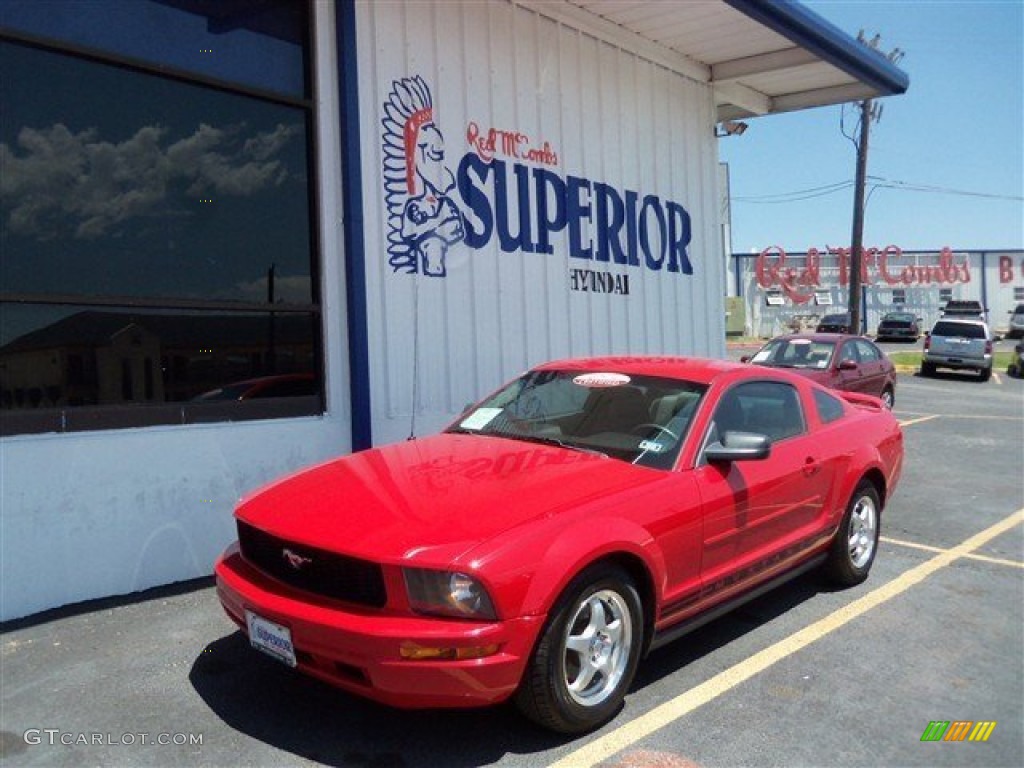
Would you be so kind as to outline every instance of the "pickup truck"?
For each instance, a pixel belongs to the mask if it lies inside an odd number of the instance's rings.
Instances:
[[[925,340],[923,356],[920,371],[922,376],[933,375],[938,367],[956,369],[976,370],[984,381],[990,379],[993,362],[993,337],[986,323],[976,319],[958,318],[945,318],[937,321]]]

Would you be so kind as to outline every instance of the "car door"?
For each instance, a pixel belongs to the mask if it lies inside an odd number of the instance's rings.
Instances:
[[[842,390],[859,392],[863,390],[863,373],[859,353],[854,339],[846,339],[837,350],[835,380],[834,388]],[[844,367],[853,363],[852,367]]]
[[[867,340],[861,339],[856,339],[852,342],[856,347],[859,359],[859,368],[861,375],[859,381],[859,391],[876,396],[880,396],[885,384],[884,362],[880,350]]]
[[[704,595],[733,592],[736,585],[752,580],[801,553],[820,530],[826,515],[825,505],[832,479],[832,465],[824,459],[809,430],[804,405],[795,385],[774,380],[738,383],[724,394],[713,414],[704,448],[733,430],[765,434],[772,440],[769,458],[724,464],[701,461],[695,472],[704,510],[704,531],[702,561],[702,581]]]

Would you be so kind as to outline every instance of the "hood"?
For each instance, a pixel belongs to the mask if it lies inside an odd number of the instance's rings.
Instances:
[[[287,477],[245,499],[235,513],[239,519],[286,540],[380,562],[414,561],[437,564],[449,562],[478,544],[531,520],[557,514],[664,477],[665,473],[590,453],[490,436],[443,434],[352,454]]]

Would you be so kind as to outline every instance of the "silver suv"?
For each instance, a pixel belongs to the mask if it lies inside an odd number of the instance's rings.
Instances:
[[[975,370],[979,372],[982,381],[988,380],[992,374],[993,356],[993,337],[987,324],[980,320],[961,318],[945,318],[937,321],[925,340],[923,356],[920,371],[922,376],[933,375],[938,367],[946,368]]]

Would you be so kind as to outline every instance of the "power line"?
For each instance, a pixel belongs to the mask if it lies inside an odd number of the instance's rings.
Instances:
[[[882,188],[900,191],[932,193],[1012,201],[1024,201],[1024,197],[1020,196],[981,192],[895,180],[874,176],[868,176],[869,182],[873,188]],[[824,186],[767,195],[733,196],[732,201],[739,202],[761,204],[777,204],[802,201],[835,193],[846,189],[853,185],[852,179]]]

